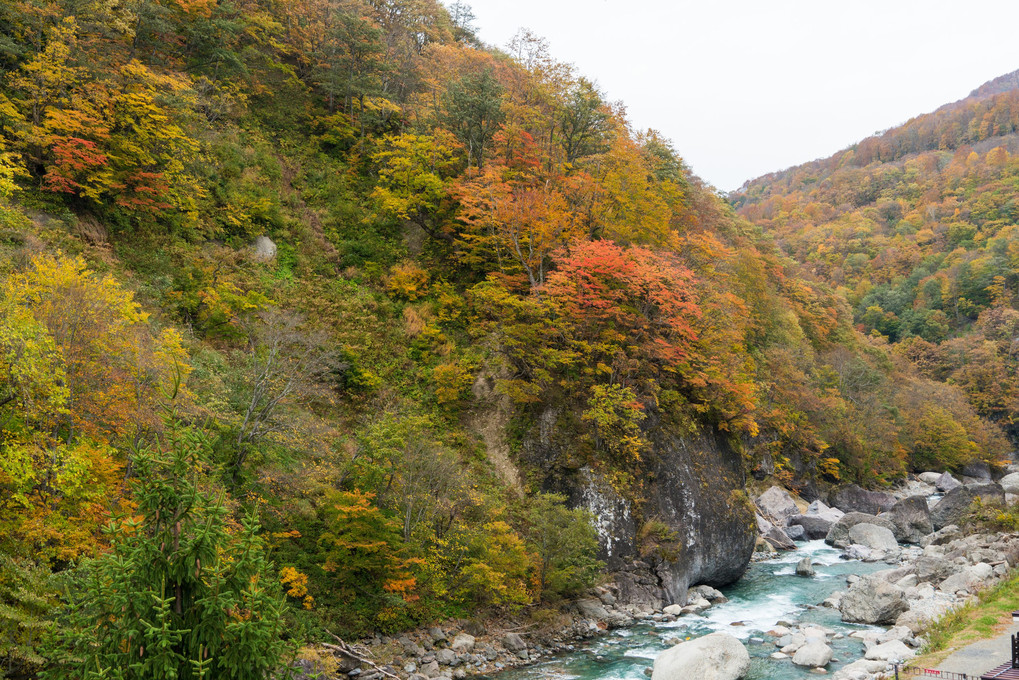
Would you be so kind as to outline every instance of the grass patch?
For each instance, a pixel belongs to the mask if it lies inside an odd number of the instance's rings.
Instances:
[[[948,612],[923,633],[927,641],[920,655],[911,662],[909,666],[934,667],[957,648],[971,641],[992,637],[1004,631],[1011,622],[1011,612],[1019,608],[1019,571],[1013,571],[1007,580],[978,593],[977,598]]]

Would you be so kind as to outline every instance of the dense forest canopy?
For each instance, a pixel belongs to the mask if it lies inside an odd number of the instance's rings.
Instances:
[[[802,486],[852,481],[881,486],[917,468],[957,468],[973,460],[999,461],[1015,434],[1016,228],[1012,222],[1014,91],[918,121],[834,159],[754,183],[737,200],[741,215],[698,179],[659,132],[633,129],[624,109],[527,31],[502,50],[479,43],[468,7],[423,0],[13,0],[0,6],[0,521],[0,663],[7,673],[81,677],[123,663],[142,630],[124,610],[164,631],[160,655],[138,661],[124,677],[143,677],[163,663],[232,678],[237,647],[212,645],[228,631],[258,642],[258,668],[278,663],[286,645],[334,632],[394,631],[439,618],[557,601],[587,589],[600,568],[590,516],[549,491],[515,456],[521,439],[550,404],[575,444],[556,467],[601,469],[627,497],[640,501],[651,424],[680,433],[722,431],[755,474]]]

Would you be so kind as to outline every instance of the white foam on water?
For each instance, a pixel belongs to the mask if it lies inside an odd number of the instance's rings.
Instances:
[[[773,593],[762,599],[758,598],[752,601],[734,600],[713,607],[699,616],[687,616],[675,622],[662,624],[660,628],[671,628],[688,627],[694,629],[702,629],[712,632],[725,632],[742,639],[750,638],[755,632],[766,631],[774,627],[779,621],[798,616],[800,609],[790,594],[780,593]]]
[[[655,659],[662,651],[661,647],[652,648],[638,648],[628,649],[624,654],[624,656],[644,659]]]
[[[837,560],[841,552],[829,545],[822,539],[813,540],[797,543],[796,550],[782,552],[775,557],[764,561],[764,563],[777,564],[794,564],[800,561],[804,556],[810,556],[813,562]]]
[[[705,625],[713,630],[727,632],[739,638],[749,638],[754,631],[766,631],[775,626],[779,620],[786,619],[799,613],[800,609],[789,593],[772,593],[762,600],[748,601],[731,601],[717,606],[705,612]],[[732,625],[740,622],[744,625]]]

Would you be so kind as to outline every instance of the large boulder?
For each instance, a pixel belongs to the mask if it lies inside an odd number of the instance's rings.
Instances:
[[[761,515],[757,513],[756,518],[757,529],[760,535],[770,546],[776,550],[795,550],[795,545],[791,537],[782,529],[778,527]]]
[[[502,640],[503,647],[509,651],[515,653],[527,649],[527,644],[519,634],[510,632],[505,635]]]
[[[451,649],[457,653],[467,653],[473,651],[476,641],[475,637],[465,633],[461,633],[456,636],[451,644]]]
[[[596,598],[583,598],[575,601],[575,605],[582,616],[589,619],[604,620],[610,615],[608,611],[600,600]]]
[[[834,520],[829,517],[818,515],[793,515],[788,519],[789,527],[797,526],[802,527],[805,537],[811,540],[822,539],[826,537],[831,528],[837,520]]]
[[[900,663],[911,659],[915,656],[915,652],[907,646],[900,640],[894,640],[870,647],[865,654],[865,658],[869,660],[883,661],[891,663]]]
[[[789,551],[797,549],[791,538],[780,528],[774,525],[767,533],[763,534],[763,538],[773,547],[777,550]]]
[[[940,585],[940,589],[946,593],[954,593],[958,591],[965,591],[970,594],[987,586],[994,576],[993,569],[989,564],[981,562],[963,569],[946,578]]]
[[[830,507],[818,499],[810,503],[805,514],[809,516],[819,516],[829,518],[833,521],[838,521],[845,513],[837,508]]]
[[[681,643],[659,654],[654,662],[652,680],[689,680],[693,678],[700,680],[737,680],[746,676],[750,668],[750,654],[740,640],[726,633],[713,633],[693,640]]]
[[[894,533],[894,524],[889,520],[883,517],[878,517],[870,514],[857,512],[850,512],[845,515],[832,526],[825,538],[826,543],[839,548],[846,548],[849,544],[849,529],[858,524],[865,523],[883,527]]]
[[[942,492],[948,492],[963,485],[962,483],[954,478],[949,472],[944,472],[935,483],[935,487]]]
[[[846,665],[833,675],[833,680],[870,680],[878,674],[887,670],[887,662],[864,659],[859,659]]]
[[[922,496],[912,496],[899,501],[889,512],[887,517],[895,527],[893,531],[897,540],[901,542],[917,544],[927,535],[934,531],[927,499]]]
[[[814,639],[809,641],[798,649],[795,653],[792,659],[792,663],[796,665],[816,668],[825,666],[830,662],[833,655],[833,650],[824,640]]]
[[[961,471],[962,476],[973,478],[986,482],[992,481],[992,476],[990,467],[986,462],[980,461],[974,461],[966,464]]]
[[[923,472],[916,476],[922,482],[929,485],[936,485],[937,481],[941,477],[943,473],[933,472],[929,471],[927,472]]]
[[[1005,504],[1005,493],[1000,484],[993,483],[976,484],[965,486],[958,486],[947,493],[934,507],[931,511],[931,519],[934,529],[938,530],[950,524],[958,524],[967,513],[975,500],[979,498],[983,504]]]
[[[935,584],[939,583],[951,575],[957,568],[953,562],[943,557],[935,555],[923,555],[914,562],[914,572],[919,582],[929,582]]]
[[[794,515],[788,518],[787,527],[799,526],[803,528],[804,534],[807,539],[813,540],[825,538],[832,525],[844,516],[843,512],[836,508],[831,508],[819,500],[814,500],[808,507],[806,513]]]
[[[798,563],[795,570],[795,573],[800,576],[813,577],[815,574],[811,558],[808,554],[802,558]]]
[[[834,496],[833,503],[836,507],[845,512],[861,512],[875,515],[891,509],[897,501],[891,493],[866,490],[854,484],[843,488]]]
[[[895,622],[898,616],[910,607],[901,588],[880,578],[862,578],[853,584],[841,599],[840,610],[843,621],[855,623],[889,625]]]
[[[1019,495],[1019,472],[1015,472],[1004,476],[999,482],[1006,494]]]
[[[799,512],[794,500],[786,490],[776,485],[771,487],[755,500],[756,505],[764,515],[777,521],[780,525],[784,525],[787,518]]]
[[[252,253],[253,259],[263,262],[269,262],[275,259],[277,252],[277,246],[269,237],[262,235],[256,238],[252,245]]]
[[[786,535],[793,541],[803,541],[808,540],[804,527],[799,525],[788,524],[783,530]]]
[[[892,531],[885,527],[867,523],[860,523],[851,527],[849,531],[849,539],[851,543],[867,546],[873,550],[880,550],[888,552],[898,549],[898,544]]]
[[[691,601],[702,598],[714,604],[720,604],[728,601],[728,598],[720,591],[708,585],[702,584],[689,589],[688,596]]]

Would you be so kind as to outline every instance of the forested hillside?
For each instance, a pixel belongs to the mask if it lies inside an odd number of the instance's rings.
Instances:
[[[861,331],[894,344],[893,353],[909,360],[924,376],[960,387],[975,411],[1007,431],[1014,445],[1019,437],[1019,343],[1019,231],[1016,192],[1019,187],[1019,93],[1016,72],[990,81],[962,100],[864,141],[834,156],[755,180],[734,195],[740,214],[763,227],[788,254],[804,264],[804,271],[836,288],[853,308],[855,324]]]
[[[13,0],[0,7],[0,668],[14,676],[135,678],[173,667],[184,677],[262,677],[295,645],[333,633],[354,635],[558,602],[582,592],[599,578],[606,541],[577,497],[554,493],[577,470],[606,482],[632,513],[633,560],[675,562],[688,532],[646,502],[661,444],[710,434],[737,456],[731,498],[711,485],[715,471],[686,460],[699,481],[740,516],[743,471],[808,489],[847,480],[882,486],[911,470],[1002,458],[1014,408],[1016,245],[1010,218],[1011,155],[991,138],[1014,95],[973,103],[953,126],[913,121],[896,143],[862,145],[839,161],[748,187],[740,216],[687,168],[671,143],[653,130],[633,130],[623,107],[526,31],[502,51],[479,44],[466,5],[446,9],[432,0]],[[915,154],[946,134],[960,147]]]

